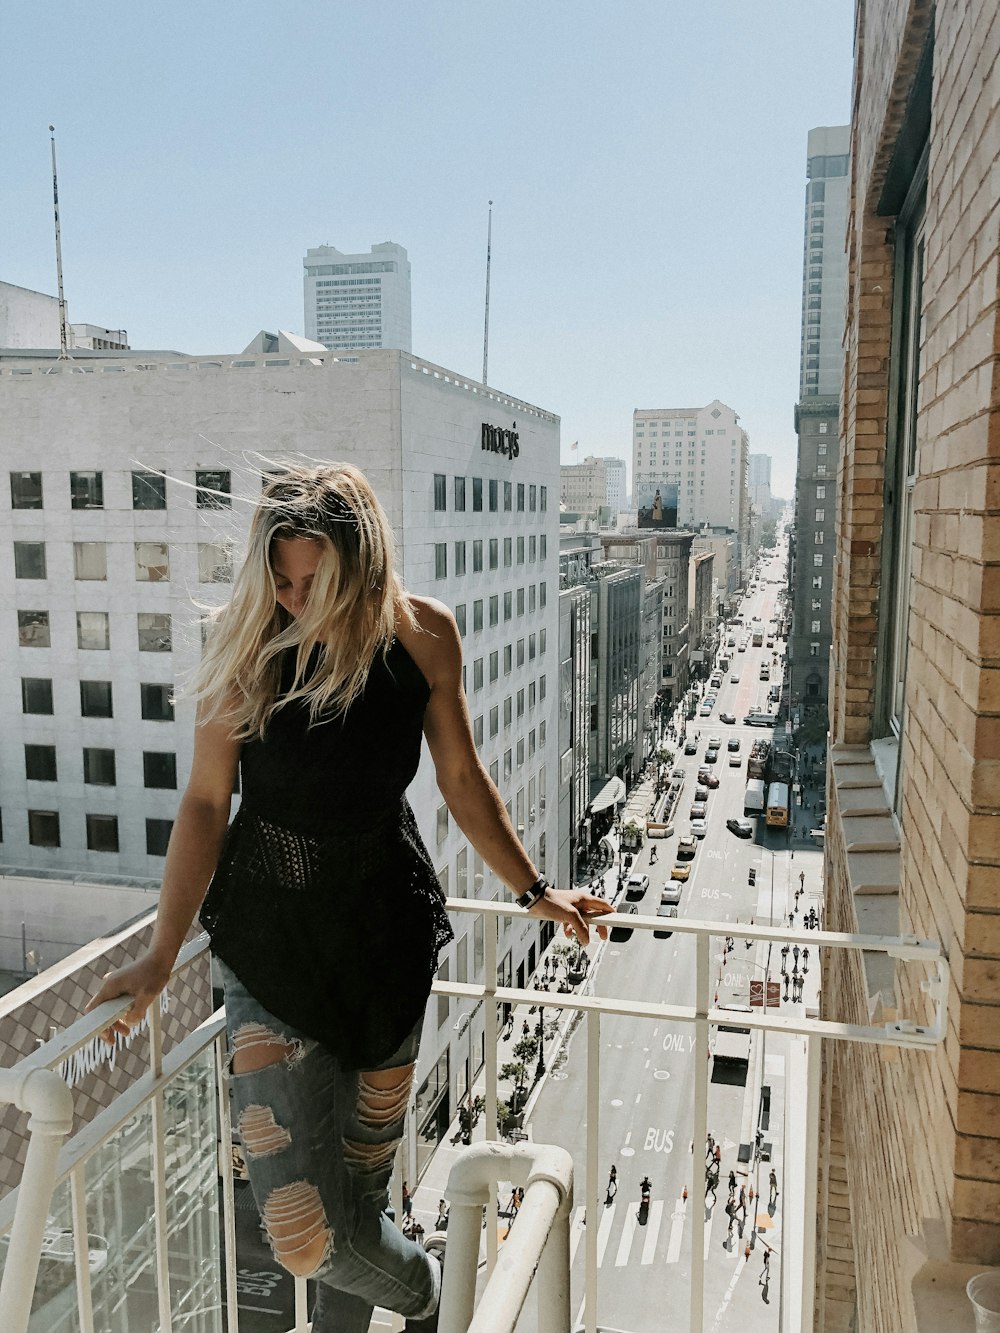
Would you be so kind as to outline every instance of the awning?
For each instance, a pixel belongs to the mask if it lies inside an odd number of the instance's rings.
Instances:
[[[607,781],[590,804],[589,813],[594,814],[605,810],[625,799],[626,793],[625,783],[621,778],[614,776]]]

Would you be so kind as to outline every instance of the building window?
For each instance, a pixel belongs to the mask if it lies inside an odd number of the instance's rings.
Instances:
[[[455,608],[455,616],[457,627],[461,636],[465,637],[467,628],[466,611],[466,604],[457,604]]]
[[[57,769],[56,750],[54,745],[34,744],[26,744],[24,747],[26,779],[30,781],[40,781],[53,782],[57,781]]]
[[[821,625],[821,621],[817,619],[811,620],[811,633],[816,634],[822,632]]]
[[[508,644],[504,646],[504,674],[509,675],[512,669],[512,644]]]
[[[196,503],[198,508],[210,508],[215,509],[231,507],[231,473],[227,470],[199,470],[195,473],[197,492]]]
[[[812,657],[818,657],[820,650],[820,643],[815,641],[810,643],[809,648],[809,655]]]
[[[136,542],[134,546],[135,576],[137,581],[151,581],[155,582],[168,581],[170,577],[169,552],[167,543],[149,542]]]
[[[104,508],[103,495],[103,473],[98,471],[70,471],[70,500],[72,509],[100,509]]]
[[[497,736],[499,728],[499,710],[498,706],[494,706],[490,709],[489,722],[489,734],[491,739]]]
[[[84,680],[80,682],[81,716],[95,718],[109,718],[113,716],[113,700],[112,683],[108,681],[90,680]]]
[[[818,590],[822,589],[823,583],[823,575],[815,575],[812,580],[812,585],[813,589]]]
[[[106,548],[104,542],[75,542],[73,546],[74,556],[74,579],[81,580],[105,581],[107,577]]]
[[[816,499],[821,500],[825,499],[825,485],[817,485],[816,490]]]
[[[46,551],[44,542],[14,541],[15,578],[23,579],[46,579]]]
[[[484,678],[484,659],[481,657],[474,659],[473,669],[474,681],[474,690],[478,691],[483,688]]]
[[[499,565],[499,543],[497,538],[490,538],[488,550],[489,568],[492,571],[497,570]]]
[[[87,849],[94,851],[117,853],[119,849],[118,828],[118,821],[117,816],[104,814],[86,814]]]
[[[495,594],[490,596],[489,601],[489,623],[490,627],[496,627],[499,622],[499,596]]]
[[[107,748],[83,747],[83,764],[84,780],[85,784],[112,786],[116,786],[116,767],[115,750]]]
[[[818,428],[820,434],[828,434],[828,423],[825,421],[821,421]]]
[[[533,633],[528,636],[528,661],[531,662],[535,660],[536,654],[536,635]]]
[[[132,502],[134,510],[166,510],[166,478],[155,473],[142,471],[132,471]]]
[[[825,540],[825,534],[823,530],[817,530],[814,534],[814,544],[818,545],[820,544],[824,544]]]
[[[434,510],[437,512],[445,512],[447,507],[446,496],[446,477],[442,474],[434,474],[433,480]]]
[[[539,583],[538,587],[539,607],[540,611],[546,609],[547,599],[547,586],[544,581]]]
[[[12,509],[41,509],[43,505],[42,476],[41,472],[10,472],[10,480]]]
[[[48,678],[23,678],[21,680],[22,704],[23,714],[52,715],[54,711],[53,706],[53,697],[52,680]]]
[[[522,483],[517,483],[517,512],[524,512],[525,508],[525,485]]]
[[[503,616],[505,623],[511,619],[513,610],[512,590],[506,590],[504,593],[504,614]]]
[[[484,735],[483,716],[479,715],[474,720],[473,730],[474,736],[474,743],[477,748],[481,748],[484,742]]]
[[[512,538],[506,536],[503,540],[504,560],[504,567],[509,569],[512,565],[512,559],[513,547]]]
[[[138,651],[155,652],[169,652],[172,648],[171,616],[167,614],[140,612],[138,616]]]
[[[233,565],[231,549],[220,544],[206,543],[198,543],[198,575],[199,583],[230,584],[233,578]]]
[[[540,493],[540,508],[541,512],[547,512],[547,486],[543,485],[539,487]]]
[[[535,484],[529,484],[529,512],[536,512],[537,502],[537,488]]]
[[[149,752],[143,751],[143,764],[144,784],[146,788],[175,790],[177,786],[176,773],[176,755],[171,752]]]
[[[546,559],[547,551],[547,537],[544,533],[539,536],[539,557],[540,561],[544,561]],[[542,490],[544,494],[545,489],[543,486]],[[545,508],[544,503],[542,508]]]
[[[503,508],[506,513],[512,511],[512,482],[508,481],[504,481],[503,486]]]
[[[528,587],[528,609],[529,613],[533,613],[536,609],[536,585],[531,583]]]
[[[539,632],[539,654],[540,656],[544,655],[546,647],[546,641],[547,633],[545,628],[542,628]]]
[[[822,567],[823,563],[823,553],[818,553],[813,555],[813,563],[814,567]]]
[[[434,548],[435,570],[435,578],[439,580],[447,577],[447,543],[435,543]]]
[[[473,540],[473,573],[482,572],[483,566],[483,543],[481,539]]]
[[[472,481],[473,501],[472,507],[474,512],[481,512],[483,508],[483,491],[482,478],[476,477]]]
[[[490,678],[490,682],[493,683],[497,681],[499,674],[499,650],[493,650],[490,654],[490,665],[489,670]]]
[[[454,572],[456,576],[461,576],[465,574],[466,570],[466,542],[457,540],[454,544]]]
[[[141,715],[144,720],[166,722],[174,720],[174,706],[171,700],[172,687],[166,684],[150,683],[140,683],[141,703]]]
[[[463,476],[455,476],[453,479],[453,496],[454,508],[456,512],[465,512],[466,508],[466,478]]]
[[[447,804],[443,803],[437,808],[436,821],[436,841],[438,845],[441,845],[447,837],[449,829],[449,813]]]
[[[78,648],[82,650],[105,651],[109,649],[109,617],[107,612],[76,612]]]
[[[481,632],[483,628],[483,603],[482,599],[476,599],[473,605],[473,628],[474,632]]]
[[[537,539],[535,535],[530,535],[528,542],[528,560],[530,564],[536,561],[537,549]]]
[[[45,611],[18,610],[17,614],[19,646],[45,648],[50,647],[50,636],[49,613]]]
[[[498,508],[498,480],[492,477],[488,482],[488,507],[490,512],[497,512]]]
[[[525,640],[522,638],[517,641],[516,648],[516,657],[517,665],[519,668],[523,666],[525,661]]]
[[[48,847],[61,847],[59,815],[56,811],[28,810],[29,842],[33,846]]]
[[[518,587],[516,594],[516,605],[517,615],[520,616],[524,614],[525,604],[525,591],[523,587]]]
[[[146,830],[146,849],[147,855],[162,857],[166,855],[172,830],[172,821],[165,819],[155,819],[147,818],[145,822]]]
[[[825,522],[825,509],[821,508],[817,508],[815,511],[815,522]]]

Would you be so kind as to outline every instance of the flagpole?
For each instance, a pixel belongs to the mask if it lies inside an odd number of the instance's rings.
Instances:
[[[482,379],[483,385],[487,384],[488,349],[490,281],[491,259],[492,199],[489,204],[486,276],[484,335],[483,373]]]
[[[60,322],[60,360],[68,359],[68,329],[66,305],[64,295],[58,189],[54,132],[54,125],[49,125],[51,148],[55,234],[59,314]]]

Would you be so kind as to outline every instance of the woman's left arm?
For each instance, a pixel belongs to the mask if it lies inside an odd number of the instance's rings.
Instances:
[[[538,878],[538,872],[513,829],[502,798],[478,756],[472,734],[463,686],[461,638],[451,612],[441,604],[427,599],[411,598],[422,633],[414,637],[413,652],[432,690],[424,718],[424,732],[434,762],[438,785],[451,813],[468,840],[517,897],[526,892]],[[567,935],[575,934],[582,944],[589,943],[588,919],[613,911],[608,902],[582,890],[561,890],[551,887],[529,910],[531,915],[561,923]],[[606,927],[598,926],[599,934],[606,936]]]

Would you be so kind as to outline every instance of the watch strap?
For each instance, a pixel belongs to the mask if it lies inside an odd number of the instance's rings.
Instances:
[[[545,892],[550,885],[544,876],[539,876],[533,884],[521,895],[516,898],[516,903],[520,908],[528,909],[544,896]]]

